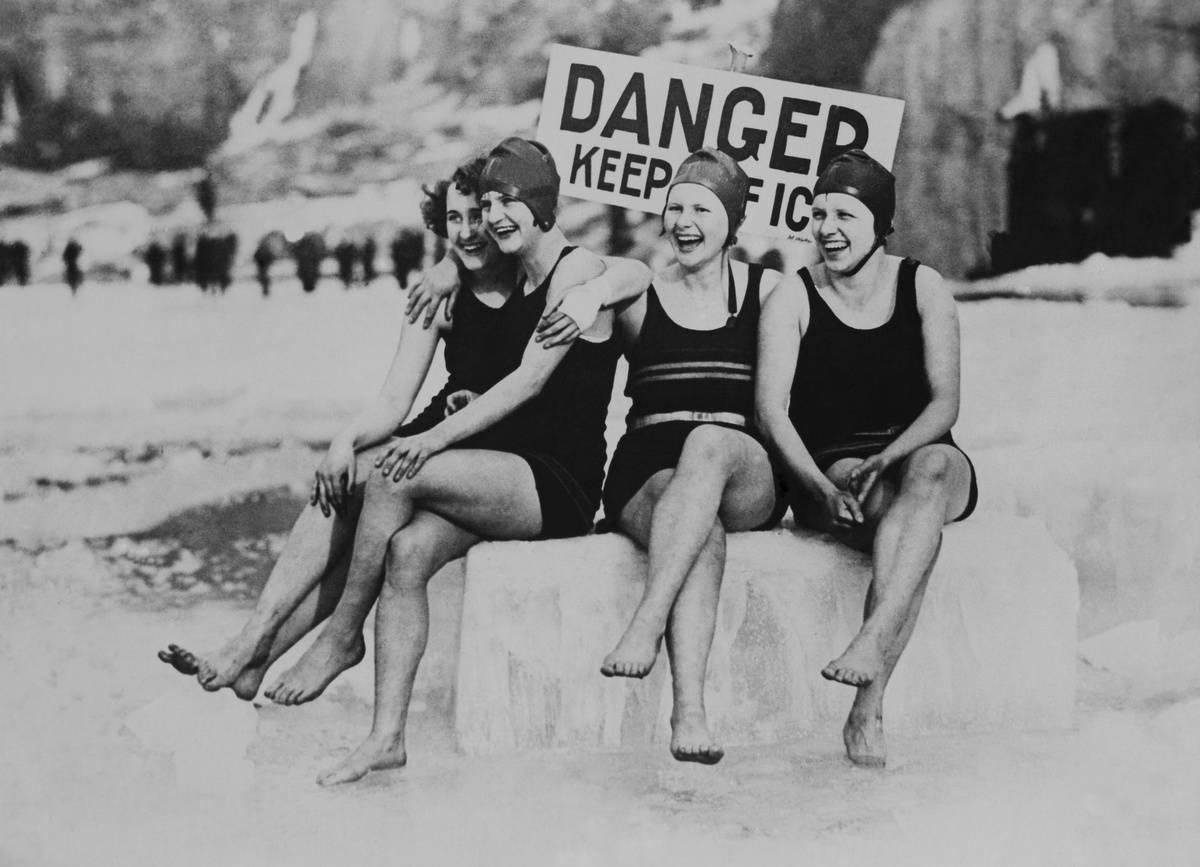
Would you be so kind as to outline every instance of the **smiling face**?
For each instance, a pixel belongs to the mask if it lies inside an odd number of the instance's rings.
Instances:
[[[494,242],[484,229],[482,211],[479,199],[475,194],[463,194],[453,183],[446,190],[446,237],[468,270],[477,271],[494,264],[500,254]]]
[[[721,253],[729,233],[729,220],[719,197],[706,187],[693,183],[678,183],[670,189],[663,215],[664,228],[679,263],[686,267],[696,267]]]
[[[861,200],[848,194],[832,192],[816,196],[812,208],[813,236],[822,259],[828,269],[835,273],[845,271],[857,265],[868,253],[876,241],[873,214]]]
[[[488,191],[480,197],[485,224],[488,232],[502,252],[508,254],[517,254],[543,233],[537,225],[533,213],[525,203],[511,196],[495,191]]]

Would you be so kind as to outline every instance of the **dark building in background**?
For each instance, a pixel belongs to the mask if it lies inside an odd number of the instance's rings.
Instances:
[[[1200,144],[1189,130],[1195,128],[1182,108],[1161,100],[1123,110],[1108,109],[1019,115],[1015,120],[1008,174],[1008,226],[992,237],[991,270],[997,273],[1043,263],[1080,261],[1097,251],[1111,256],[1170,256],[1173,248],[1191,239],[1191,212],[1197,205],[1196,155]]]

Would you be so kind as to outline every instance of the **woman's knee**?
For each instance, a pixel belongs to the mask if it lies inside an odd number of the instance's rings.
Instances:
[[[686,466],[690,469],[698,469],[719,470],[725,467],[732,451],[730,431],[717,425],[705,424],[694,428],[686,437],[680,456],[680,467]]]
[[[423,588],[437,568],[437,547],[433,540],[425,538],[424,534],[403,529],[393,535],[389,541],[385,564],[385,581],[389,588],[395,590],[409,590]]]
[[[905,467],[902,479],[902,489],[906,495],[932,499],[946,496],[954,468],[952,458],[941,448],[925,448],[919,450],[911,456]]]

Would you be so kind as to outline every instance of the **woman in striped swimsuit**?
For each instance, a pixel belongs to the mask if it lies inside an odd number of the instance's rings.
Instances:
[[[703,694],[705,671],[715,626],[717,602],[724,569],[726,532],[754,529],[778,520],[776,484],[770,460],[752,425],[759,312],[781,275],[729,259],[729,249],[744,215],[748,178],[735,161],[719,150],[704,148],[682,162],[669,188],[662,223],[676,260],[655,277],[654,286],[620,315],[630,365],[627,394],[633,399],[626,430],[612,459],[604,499],[606,519],[648,551],[648,572],[643,596],[626,631],[601,667],[606,676],[643,677],[651,670],[665,636],[673,674],[672,753],[677,760],[715,763],[724,753],[708,730]]]

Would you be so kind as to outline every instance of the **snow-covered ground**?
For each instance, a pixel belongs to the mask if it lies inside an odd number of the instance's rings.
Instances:
[[[772,749],[736,749],[715,769],[680,768],[660,751],[651,755],[558,753],[471,760],[454,754],[444,718],[433,701],[413,713],[412,767],[336,793],[312,786],[314,773],[365,732],[369,713],[361,686],[346,684],[304,709],[251,708],[199,692],[152,655],[166,640],[221,637],[237,622],[267,565],[324,440],[378,385],[395,344],[404,298],[389,279],[348,293],[330,279],[309,297],[284,278],[266,300],[247,282],[219,299],[191,288],[87,283],[75,299],[61,285],[0,289],[0,540],[0,790],[0,864],[315,864],[320,862],[467,864],[853,864],[882,859],[899,864],[1187,864],[1200,852],[1200,607],[1194,587],[1200,583],[1200,392],[1200,303],[1167,310],[1102,300],[1081,305],[996,299],[962,304],[964,401],[956,435],[979,467],[984,508],[1039,514],[1080,568],[1084,593],[1078,722],[1074,731],[895,738],[888,772],[864,773],[845,764],[835,730]],[[164,718],[187,724],[164,733]]]

